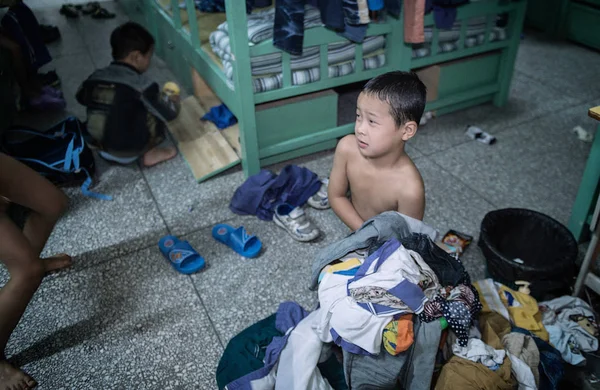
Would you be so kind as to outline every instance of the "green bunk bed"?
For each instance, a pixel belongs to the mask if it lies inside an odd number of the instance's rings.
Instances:
[[[600,49],[600,0],[528,0],[525,22],[527,26],[533,27],[544,32],[551,38],[567,39],[594,49]]]
[[[271,38],[256,42],[249,42],[248,23],[255,27],[258,19],[268,16],[270,10],[260,9],[247,16],[242,0],[225,0],[226,14],[204,14],[195,9],[194,0],[120,0],[131,19],[145,25],[157,38],[157,52],[180,79],[187,90],[192,88],[191,66],[237,118],[239,123],[240,157],[246,175],[257,173],[262,166],[334,147],[338,138],[353,132],[354,124],[337,124],[337,95],[332,88],[367,80],[379,74],[394,70],[409,70],[422,71],[434,67],[436,96],[426,107],[438,115],[490,101],[501,107],[507,101],[526,8],[526,0],[480,0],[458,7],[457,18],[452,30],[436,29],[433,14],[424,15],[426,43],[417,45],[405,43],[403,19],[389,16],[382,22],[369,24],[365,41],[361,44],[354,44],[322,25],[305,28],[303,48],[309,58],[296,58],[274,46]],[[504,21],[501,28],[496,24],[500,15]]]

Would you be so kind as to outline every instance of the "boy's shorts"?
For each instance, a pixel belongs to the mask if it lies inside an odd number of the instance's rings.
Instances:
[[[104,151],[99,151],[99,155],[106,160],[114,162],[125,165],[127,165],[135,162],[140,156],[126,157],[118,157],[110,154]]]

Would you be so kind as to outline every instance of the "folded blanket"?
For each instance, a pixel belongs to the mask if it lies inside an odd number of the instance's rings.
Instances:
[[[283,85],[283,77],[281,73],[264,77],[253,78],[253,88],[255,93],[258,93],[281,88]],[[299,85],[308,84],[320,80],[320,67],[316,67],[308,69],[296,71],[292,72],[292,85]],[[353,60],[344,63],[328,67],[328,76],[332,78],[344,76],[355,72],[355,61]],[[363,65],[365,70],[375,69],[385,65],[386,58],[382,50],[367,57],[363,57]]]

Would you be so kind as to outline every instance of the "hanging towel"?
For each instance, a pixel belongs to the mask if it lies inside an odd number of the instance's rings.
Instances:
[[[424,28],[425,0],[405,0],[403,4],[404,16],[404,39],[406,43],[422,43],[425,41]]]

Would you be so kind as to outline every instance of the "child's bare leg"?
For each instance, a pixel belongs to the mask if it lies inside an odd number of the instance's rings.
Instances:
[[[0,291],[0,389],[28,389],[35,386],[35,381],[25,373],[9,364],[4,353],[5,348],[9,338],[24,312],[30,300],[40,284],[45,272],[45,268],[37,253],[33,249],[28,240],[15,224],[10,220],[6,214],[1,214],[0,219],[0,235],[3,239],[0,248],[0,259],[7,268],[10,274],[10,279]]]
[[[0,154],[0,195],[7,197],[10,201],[28,207],[31,211],[23,229],[23,234],[28,240],[34,252],[39,257],[54,226],[67,207],[68,200],[65,194],[44,178],[23,164],[5,155]],[[66,255],[58,255],[45,259],[46,272],[50,272],[70,265],[71,261],[70,257]]]
[[[6,266],[11,278],[0,291],[0,389],[29,388],[35,385],[35,381],[24,373],[8,364],[4,352],[8,339],[22,316],[31,298],[39,286],[45,273],[70,265],[70,257],[64,255],[42,260],[39,256],[55,224],[66,208],[68,200],[64,194],[47,180],[23,164],[5,155],[0,153],[0,196],[0,234],[0,261]],[[32,210],[22,232],[5,214],[7,204],[3,197]]]
[[[143,166],[150,167],[159,163],[169,160],[173,158],[177,155],[177,151],[175,147],[172,146],[164,147],[157,146],[145,153],[143,157]]]

